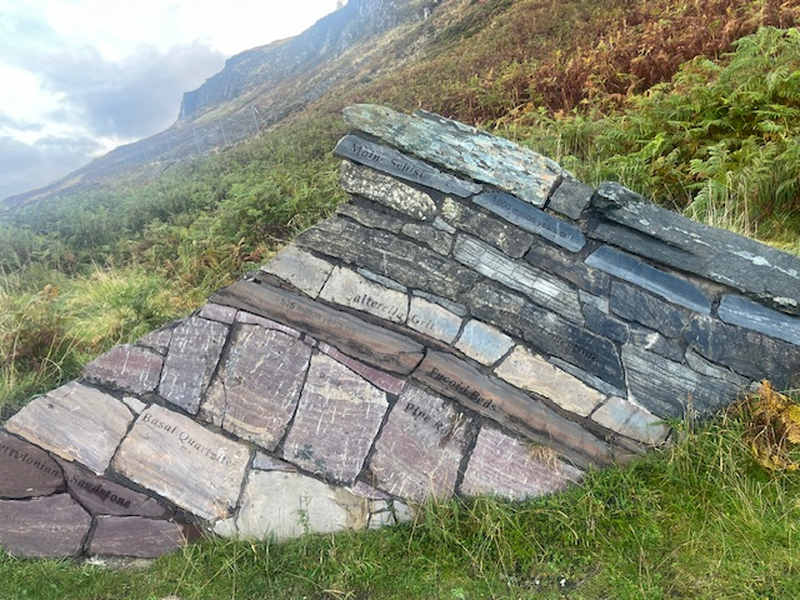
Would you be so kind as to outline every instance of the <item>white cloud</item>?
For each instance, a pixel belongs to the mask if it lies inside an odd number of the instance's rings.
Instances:
[[[246,49],[300,33],[337,7],[337,0],[161,0],[0,0],[0,164],[31,165],[12,172],[0,168],[0,198],[38,187],[78,167],[114,146],[152,135],[168,127],[177,117],[182,93],[193,89],[222,68],[225,58]]]

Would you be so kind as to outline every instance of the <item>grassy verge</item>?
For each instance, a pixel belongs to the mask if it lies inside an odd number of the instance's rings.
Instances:
[[[148,600],[176,596],[181,599],[365,599],[566,598],[576,599],[704,598],[773,599],[794,598],[800,582],[800,528],[799,479],[784,472],[767,472],[757,465],[743,437],[748,418],[724,416],[696,431],[684,433],[681,442],[643,457],[625,469],[611,469],[589,474],[583,483],[559,495],[514,505],[486,498],[424,506],[414,523],[374,532],[311,536],[283,544],[208,541],[159,560],[145,568],[122,570],[65,561],[35,561],[1,557],[2,600],[83,598],[88,600],[137,599]]]

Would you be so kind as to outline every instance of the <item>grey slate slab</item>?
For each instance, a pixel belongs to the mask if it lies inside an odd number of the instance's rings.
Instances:
[[[602,379],[616,387],[624,387],[624,376],[616,346],[610,341],[568,321],[555,314],[540,309],[527,302],[514,317],[514,321],[510,326],[516,329],[523,338],[532,345],[553,357],[558,357]],[[493,313],[491,307],[485,306],[480,310]]]
[[[710,318],[698,317],[691,322],[684,335],[691,347],[701,355],[715,363],[729,367],[738,373],[754,381],[759,381],[767,377],[779,388],[800,387],[800,347],[741,327],[726,324]]]
[[[60,467],[46,452],[36,446],[0,430],[0,498],[17,499],[51,495],[57,491],[64,488],[64,476]]]
[[[422,246],[384,231],[369,229],[358,224],[335,217],[326,220],[297,237],[297,243],[338,258],[356,266],[366,268],[379,275],[390,278],[403,285],[449,298],[456,298],[473,284],[478,277],[476,273],[455,261]]]
[[[368,323],[354,316],[292,293],[269,286],[246,281],[240,281],[216,293],[213,297],[215,302],[232,306],[286,323],[355,357],[394,373],[407,374],[419,363],[423,355],[422,345],[396,333]]]
[[[572,252],[578,252],[583,248],[586,242],[584,235],[578,228],[508,194],[500,192],[486,192],[473,197],[474,203],[487,209],[510,222],[525,230],[540,236]]]
[[[639,287],[615,281],[612,285],[610,300],[610,308],[613,313],[626,320],[638,323],[672,338],[680,336],[692,317],[691,312],[685,309],[663,301],[645,292]]]
[[[475,180],[488,183],[511,193],[536,206],[543,206],[551,190],[562,174],[560,167],[552,161],[505,139],[496,137],[468,126],[421,111],[411,116],[373,105],[357,105],[345,108],[343,113],[345,120],[351,127],[369,133],[410,153],[447,169],[465,174]]]
[[[66,493],[32,500],[0,500],[0,543],[5,551],[17,556],[45,558],[49,557],[58,558],[78,556],[83,552],[83,545],[91,526],[91,518],[70,495]]]
[[[608,293],[611,279],[608,274],[598,269],[591,267],[580,261],[573,254],[546,243],[533,244],[524,257],[527,262],[540,269],[556,275],[574,284],[582,290],[595,295],[603,296]]]
[[[800,315],[800,259],[735,233],[701,224],[648,202],[644,198],[617,184],[608,182],[601,185],[592,199],[592,207],[601,218],[607,220],[609,227],[595,229],[593,234],[601,239],[686,272],[691,272],[742,291],[748,296],[789,314]]]
[[[577,289],[560,278],[535,268],[522,261],[515,261],[481,240],[460,234],[456,240],[453,253],[456,260],[473,269],[477,272],[510,288],[523,293],[537,304],[560,314],[573,322],[581,323],[583,319]]]
[[[696,286],[685,280],[649,265],[630,255],[608,246],[601,246],[586,259],[587,265],[600,269],[619,278],[639,286],[676,304],[706,315],[710,314],[710,303],[708,299]]]
[[[670,361],[659,355],[628,345],[623,348],[622,354],[626,372],[630,399],[659,417],[672,419],[690,416],[692,410],[707,418],[721,408],[736,400],[743,390],[728,381],[720,380],[700,375],[685,365]]]
[[[565,215],[574,220],[578,220],[582,215],[583,211],[589,206],[594,190],[593,188],[569,176],[565,176],[561,181],[556,189],[552,193],[547,208],[558,212]]]
[[[359,203],[357,198],[352,201],[340,204],[337,208],[336,215],[347,217],[370,229],[382,229],[394,233],[399,233],[406,222],[398,218],[393,214],[378,210],[365,201]]]
[[[467,197],[480,191],[481,187],[475,183],[462,180],[452,175],[443,172],[429,164],[412,156],[402,153],[395,149],[366,139],[358,135],[350,134],[340,140],[333,151],[334,155],[354,161],[398,178],[420,184],[443,192],[461,197]]]
[[[718,311],[719,318],[729,324],[741,326],[796,345],[800,345],[800,318],[792,317],[780,312],[768,308],[740,296],[732,295],[725,295],[722,299]]]
[[[583,304],[583,311],[586,328],[595,333],[605,338],[622,343],[626,343],[629,338],[629,333],[628,326],[621,321],[603,312],[591,304]]]
[[[526,232],[506,221],[471,208],[464,204],[445,201],[443,211],[448,213],[447,222],[453,226],[454,230],[459,230],[479,238],[492,245],[513,258],[521,258],[532,245],[534,238],[532,234]]]

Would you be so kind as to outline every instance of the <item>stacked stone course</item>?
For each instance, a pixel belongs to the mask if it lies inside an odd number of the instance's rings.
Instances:
[[[16,554],[154,556],[181,546],[198,530],[228,537],[284,539],[305,533],[381,527],[409,519],[416,504],[434,498],[490,494],[514,500],[555,492],[579,480],[584,469],[621,462],[668,439],[667,420],[708,415],[736,399],[753,381],[768,377],[781,388],[800,385],[800,260],[734,234],[703,226],[660,208],[614,183],[590,189],[551,161],[509,142],[428,113],[405,115],[365,104],[344,110],[351,131],[334,151],[342,160],[341,185],[352,197],[334,216],[302,234],[254,275],[216,293],[196,314],[104,355],[85,367],[82,378],[31,402],[0,429],[0,545]]]

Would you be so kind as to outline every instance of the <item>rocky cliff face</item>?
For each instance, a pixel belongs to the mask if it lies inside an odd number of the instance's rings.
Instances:
[[[392,0],[350,0],[343,8],[325,17],[300,35],[246,51],[229,59],[222,71],[210,78],[199,88],[184,94],[179,118],[190,120],[220,104],[234,99],[265,86],[275,86],[290,78],[303,75],[322,63],[335,58],[358,43],[371,36],[381,33],[404,23],[424,19],[440,0],[430,0],[426,2],[399,2]]]

